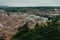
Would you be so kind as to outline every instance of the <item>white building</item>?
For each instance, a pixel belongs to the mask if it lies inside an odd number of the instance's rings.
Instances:
[[[3,25],[0,23],[0,30],[2,30]]]

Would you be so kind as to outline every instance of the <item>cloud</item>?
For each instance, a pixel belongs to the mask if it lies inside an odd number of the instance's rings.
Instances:
[[[0,0],[0,6],[60,6],[60,0]]]

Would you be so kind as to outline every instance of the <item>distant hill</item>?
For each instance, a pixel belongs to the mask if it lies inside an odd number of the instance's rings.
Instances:
[[[0,9],[7,10],[8,11],[17,12],[18,10],[23,11],[35,9],[40,9],[44,10],[51,9],[56,9],[54,8],[60,9],[60,6],[41,6],[29,7],[14,7],[4,6],[0,6]]]
[[[0,8],[7,8],[9,6],[0,6]]]

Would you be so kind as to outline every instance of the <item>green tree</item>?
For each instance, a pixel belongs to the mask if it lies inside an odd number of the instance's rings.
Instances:
[[[57,21],[59,20],[59,19],[55,21],[54,22],[55,18],[58,18],[56,17],[55,16],[54,21],[52,18],[52,22],[47,22],[48,25],[47,26],[43,25],[44,26],[39,26],[38,23],[36,24],[34,29],[30,30],[29,28],[28,30],[28,26],[27,23],[21,27],[18,28],[18,33],[11,38],[14,40],[60,40],[60,27],[59,29],[60,25]]]
[[[13,39],[16,40],[14,39],[22,40],[23,39],[22,36],[28,32],[28,23],[27,23],[21,27],[18,28],[18,33],[11,38]]]
[[[3,37],[0,37],[0,40],[4,40]]]

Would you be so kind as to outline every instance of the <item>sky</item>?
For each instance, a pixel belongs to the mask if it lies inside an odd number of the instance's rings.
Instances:
[[[16,7],[20,7],[31,6],[60,6],[60,0],[0,0],[0,6],[10,6],[14,7],[12,6]]]

